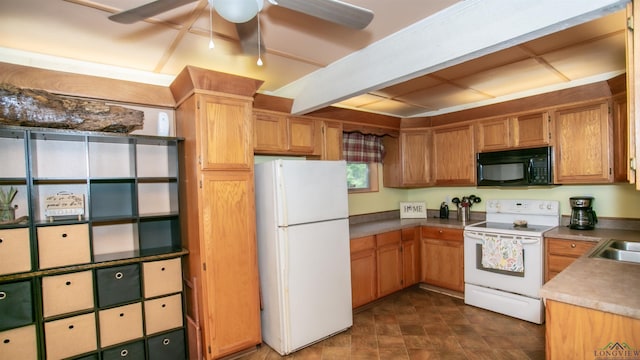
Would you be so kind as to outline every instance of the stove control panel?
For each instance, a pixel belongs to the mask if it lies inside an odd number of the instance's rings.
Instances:
[[[498,200],[488,200],[486,203],[486,213],[521,214],[558,216],[560,213],[560,208],[559,201],[549,200],[511,200],[502,199]]]

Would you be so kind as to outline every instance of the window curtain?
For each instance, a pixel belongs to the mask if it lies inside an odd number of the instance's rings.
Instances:
[[[357,132],[345,133],[343,135],[343,157],[347,162],[360,163],[368,163],[372,162],[381,163],[384,156],[384,149],[382,143],[382,138],[383,137],[369,134],[364,134]]]

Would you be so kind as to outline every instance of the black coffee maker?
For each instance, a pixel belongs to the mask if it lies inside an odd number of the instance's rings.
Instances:
[[[589,230],[594,229],[595,225],[597,222],[597,217],[595,212],[592,208],[594,197],[583,196],[581,197],[570,197],[570,203],[572,210],[569,227],[572,229],[585,230]]]

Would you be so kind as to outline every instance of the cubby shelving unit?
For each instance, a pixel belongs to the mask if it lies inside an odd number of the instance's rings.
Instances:
[[[182,246],[180,226],[178,179],[179,169],[178,147],[183,139],[172,137],[157,137],[8,126],[0,126],[0,151],[3,159],[0,165],[0,187],[6,191],[12,187],[18,191],[12,204],[16,220],[0,222],[0,358],[33,359],[118,359],[123,357],[137,359],[179,359],[187,357],[182,276],[182,257],[188,253]]]

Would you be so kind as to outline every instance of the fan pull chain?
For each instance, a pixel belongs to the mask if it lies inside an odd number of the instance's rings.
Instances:
[[[215,46],[213,40],[213,14],[212,16],[213,11],[213,7],[210,5],[209,9],[210,11],[209,18],[210,34],[209,49],[213,49]]]
[[[261,58],[261,42],[260,23],[260,16],[258,11],[257,15],[258,29],[258,58],[256,64],[261,67],[263,64],[263,62]]]

